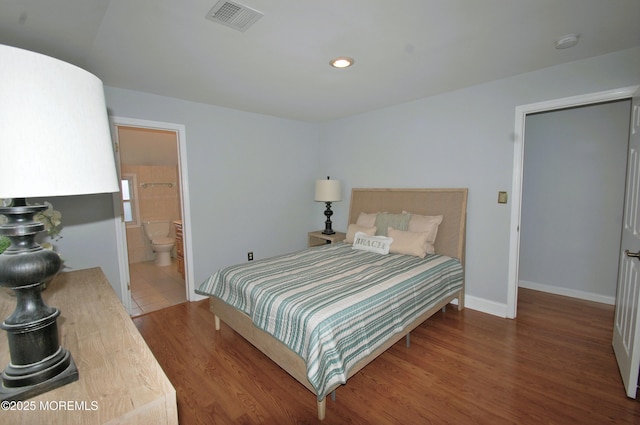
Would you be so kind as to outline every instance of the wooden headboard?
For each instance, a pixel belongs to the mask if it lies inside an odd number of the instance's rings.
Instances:
[[[466,231],[466,212],[468,189],[464,188],[448,189],[386,189],[378,188],[368,189],[352,188],[349,218],[349,223],[356,223],[358,217],[361,212],[370,213],[379,212],[400,213],[404,210],[411,213],[423,215],[443,215],[443,220],[439,227],[435,245],[436,253],[457,258],[464,264]]]

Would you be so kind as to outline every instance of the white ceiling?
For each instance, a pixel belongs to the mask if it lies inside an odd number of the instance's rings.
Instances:
[[[271,0],[242,0],[238,2],[261,12],[265,15],[244,33],[204,18],[218,0],[1,0],[0,5],[0,42],[54,56],[90,70],[107,85],[304,121],[326,121],[583,58],[604,54],[640,45],[640,0]],[[570,33],[580,34],[580,43],[571,49],[554,50],[554,40]],[[334,69],[327,64],[331,58],[344,55],[353,57],[356,63],[349,69]]]

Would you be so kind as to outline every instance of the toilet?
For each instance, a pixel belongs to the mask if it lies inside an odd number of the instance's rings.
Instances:
[[[167,266],[171,265],[171,252],[175,244],[175,239],[170,237],[169,238],[170,228],[170,220],[153,220],[143,222],[143,226],[147,237],[150,241],[153,250],[156,254],[155,265],[160,266]]]

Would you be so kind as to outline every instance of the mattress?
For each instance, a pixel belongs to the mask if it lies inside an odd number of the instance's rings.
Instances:
[[[266,259],[223,268],[204,281],[195,292],[203,295],[214,296],[248,315],[255,326],[272,335],[304,360],[308,379],[321,401],[334,386],[345,383],[351,367],[375,350],[393,335],[402,332],[406,326],[443,298],[453,295],[462,288],[464,275],[462,266],[457,259],[439,255],[429,255],[425,258],[396,254],[384,255],[352,249],[351,244],[335,243]]]

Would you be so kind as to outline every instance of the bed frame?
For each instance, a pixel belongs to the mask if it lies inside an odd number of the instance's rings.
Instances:
[[[399,213],[403,211],[424,215],[443,215],[444,219],[439,228],[435,245],[436,253],[460,259],[464,268],[466,211],[468,189],[352,189],[349,219],[349,223],[355,223],[360,213],[382,212]],[[256,347],[308,389],[315,395],[315,391],[307,379],[305,361],[285,345],[267,333],[254,326],[249,316],[235,309],[212,295],[210,299],[210,310],[215,314],[215,329],[219,330],[221,320]],[[348,373],[348,379],[434,314],[456,299],[458,310],[464,309],[464,284],[462,289],[452,296],[441,300],[405,328],[402,333],[394,335],[375,351],[355,365]],[[318,419],[323,420],[326,414],[326,397],[317,401]],[[336,385],[330,392],[334,390],[340,385]]]

